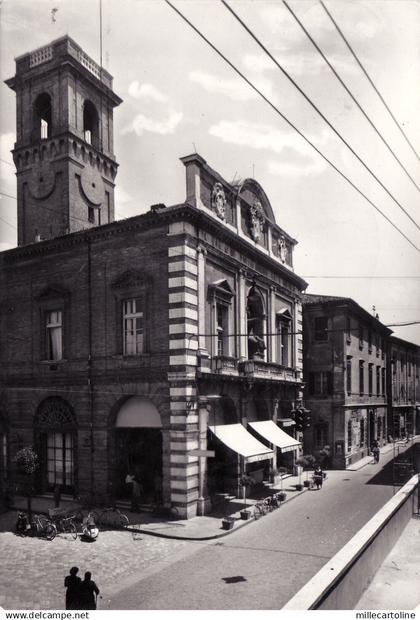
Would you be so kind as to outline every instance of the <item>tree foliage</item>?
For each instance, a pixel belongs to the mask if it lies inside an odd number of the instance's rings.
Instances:
[[[15,454],[14,461],[20,474],[28,476],[32,475],[37,469],[39,465],[39,461],[37,455],[31,447],[24,447]]]

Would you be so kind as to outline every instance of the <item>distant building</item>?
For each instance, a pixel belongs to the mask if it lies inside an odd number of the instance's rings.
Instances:
[[[368,313],[350,298],[305,294],[303,301],[304,362],[305,398],[306,407],[311,410],[311,424],[304,435],[304,451],[325,458],[335,468],[344,468],[367,455],[374,441],[382,446],[387,440],[387,388],[386,383],[387,339],[392,332],[375,317]]]
[[[420,347],[397,337],[391,336],[388,343],[388,367],[389,405],[388,428],[389,435],[394,439],[404,439],[420,433],[420,381],[419,377],[420,365]]]
[[[71,38],[65,37],[16,60],[16,76],[6,82],[17,94],[17,139],[13,154],[17,169],[19,247],[0,254],[0,288],[3,292],[0,310],[0,430],[3,481],[10,470],[14,453],[24,445],[33,444],[42,459],[37,481],[38,493],[49,493],[59,484],[65,494],[90,496],[96,501],[127,500],[130,492],[125,480],[129,472],[142,480],[142,504],[174,505],[186,517],[205,512],[222,493],[240,493],[239,476],[245,471],[261,481],[277,463],[291,469],[301,442],[294,435],[292,413],[302,406],[302,326],[301,299],[306,283],[293,270],[294,239],[277,225],[270,202],[260,185],[252,179],[229,184],[197,154],[182,158],[186,171],[186,201],[174,206],[154,205],[146,214],[114,222],[114,183],[117,167],[112,145],[112,108],[122,102],[112,90],[112,77],[87,56]]]

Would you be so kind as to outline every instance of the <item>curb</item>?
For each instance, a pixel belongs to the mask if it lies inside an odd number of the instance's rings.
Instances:
[[[164,538],[168,539],[196,541],[203,541],[217,539],[227,536],[252,523],[257,520],[254,518],[238,523],[233,529],[206,536],[181,536],[173,534],[168,534],[129,526],[125,529],[133,533],[146,534],[151,536]],[[295,495],[286,499],[282,504],[283,505],[308,491],[309,489],[304,488]],[[271,512],[277,512],[282,506],[273,511]],[[240,518],[238,521],[242,521]]]

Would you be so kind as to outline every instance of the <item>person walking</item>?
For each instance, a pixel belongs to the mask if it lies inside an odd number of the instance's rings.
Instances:
[[[373,453],[375,463],[378,463],[379,461],[380,454],[380,450],[378,445],[376,441],[372,449],[372,455]]]
[[[322,488],[324,476],[324,474],[320,466],[321,465],[317,465],[314,471],[313,477],[314,479],[315,484],[318,490]]]
[[[97,607],[97,597],[100,591],[95,582],[91,578],[91,572],[87,571],[85,574],[84,579],[81,583],[80,588],[80,605],[79,609],[87,610],[90,609],[95,610]]]
[[[79,571],[78,567],[72,567],[70,570],[70,574],[65,577],[64,584],[66,588],[66,597],[65,601],[66,609],[70,610],[79,609],[80,598],[80,594],[81,578],[77,576],[78,571]]]

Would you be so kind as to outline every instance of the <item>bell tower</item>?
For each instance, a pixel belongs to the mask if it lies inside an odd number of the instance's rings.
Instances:
[[[23,245],[111,222],[114,218],[114,183],[118,167],[113,150],[113,109],[123,101],[112,91],[112,76],[91,59],[69,36],[64,36],[39,49],[16,58],[16,75],[5,82],[16,93],[17,133],[13,156],[17,171],[18,231],[18,245]]]

